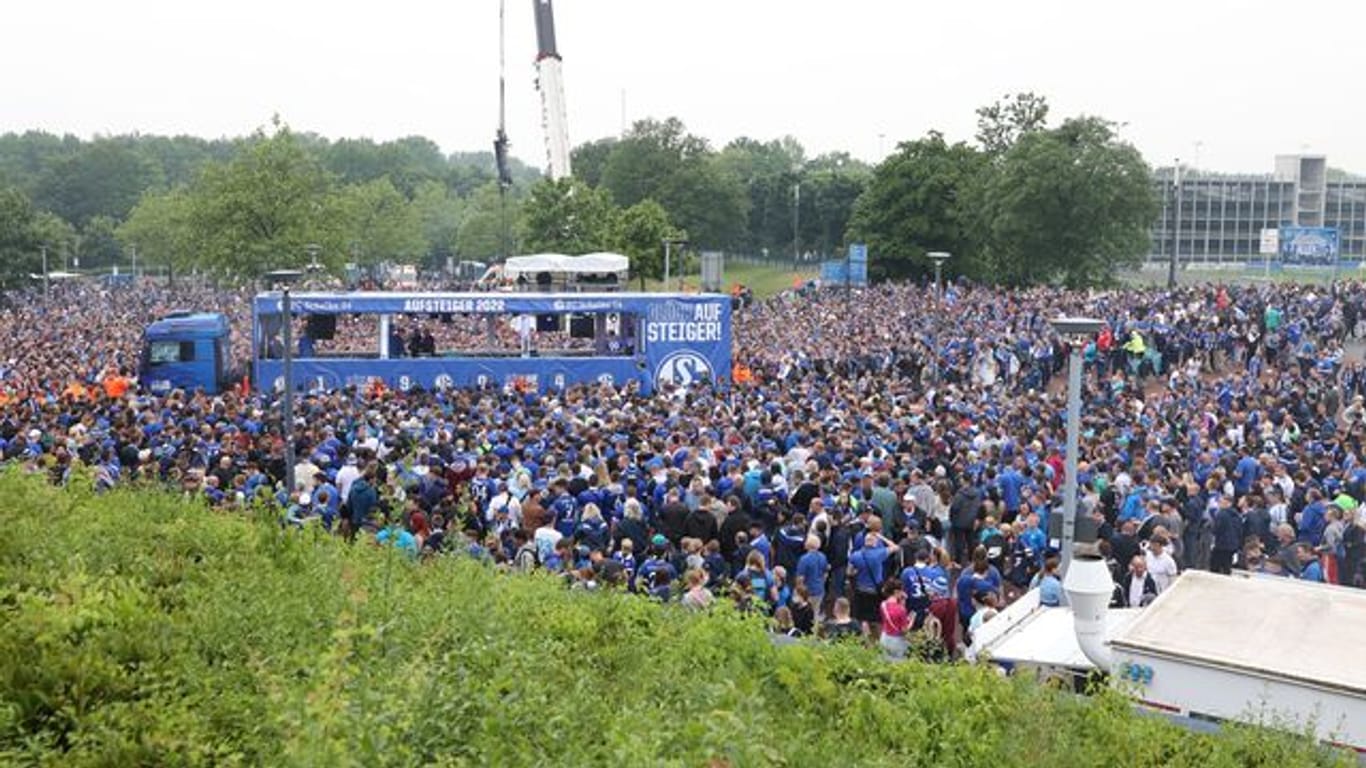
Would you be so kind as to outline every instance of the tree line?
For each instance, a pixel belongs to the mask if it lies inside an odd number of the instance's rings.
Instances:
[[[718,148],[674,118],[638,121],[624,135],[582,144],[573,151],[574,178],[553,183],[514,159],[511,184],[500,188],[491,151],[447,154],[421,136],[386,142],[357,139],[331,140],[279,124],[233,140],[133,135],[82,139],[39,132],[0,134],[0,279],[8,285],[37,270],[43,245],[57,267],[101,268],[131,263],[243,276],[306,262],[311,243],[325,264],[396,262],[440,266],[450,259],[492,260],[505,253],[621,251],[643,278],[662,274],[662,239],[686,239],[693,250],[716,250],[780,260],[838,258],[850,242],[867,242],[876,277],[916,277],[929,272],[926,251],[951,251],[948,273],[1013,284],[1056,281],[1094,283],[1142,256],[1156,207],[1143,157],[1103,118],[1077,117],[1050,128],[1045,100],[1021,93],[979,110],[976,141],[949,143],[938,132],[904,142],[875,168],[838,151],[812,157],[791,137],[765,141],[741,136]]]

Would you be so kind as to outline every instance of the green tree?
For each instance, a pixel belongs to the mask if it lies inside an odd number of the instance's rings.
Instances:
[[[621,211],[617,218],[613,244],[615,249],[629,258],[632,270],[639,278],[643,290],[646,278],[662,279],[664,275],[663,242],[667,239],[686,239],[686,233],[673,226],[665,209],[655,201],[647,199]],[[677,253],[673,266],[676,272],[681,272],[682,255]]]
[[[425,250],[430,256],[432,266],[437,266],[456,253],[460,223],[464,208],[462,200],[452,195],[443,183],[429,180],[417,185],[411,204],[417,218],[425,243]]]
[[[505,198],[501,197],[497,182],[489,181],[464,200],[456,235],[456,254],[463,259],[488,261],[498,259],[503,254],[504,242],[503,232],[505,222],[507,227],[507,255],[515,255],[522,250],[526,237],[526,231],[523,213],[523,200],[517,195],[507,194]]]
[[[871,172],[866,165],[852,158],[846,152],[824,154],[808,162],[803,168],[802,179],[800,230],[801,240],[799,245],[804,252],[813,252],[825,258],[838,257],[845,243],[845,235],[856,202],[870,181]]]
[[[745,137],[732,140],[721,152],[719,163],[738,180],[747,194],[745,233],[735,245],[740,250],[757,253],[767,250],[775,255],[792,252],[795,186],[802,177],[801,170],[805,163],[805,151],[798,141],[791,137],[765,142]]]
[[[82,148],[82,141],[72,134],[60,136],[41,131],[28,131],[24,133],[6,133],[0,136],[0,177],[20,190],[31,200],[41,181],[49,175],[51,168],[75,154]]]
[[[979,259],[979,249],[973,234],[974,211],[970,206],[970,193],[987,164],[984,155],[965,143],[948,144],[940,133],[931,132],[924,138],[904,143],[874,171],[871,181],[855,203],[848,228],[848,242],[864,242],[869,246],[870,272],[877,278],[923,275],[931,269],[923,254],[929,251],[948,251],[954,255],[946,267],[950,273],[990,278]]]
[[[133,149],[113,139],[100,139],[84,145],[76,152],[49,165],[37,184],[33,197],[36,207],[53,212],[79,227],[98,215],[119,219],[125,217],[145,190],[159,184],[162,178],[160,168]]]
[[[749,199],[740,178],[720,162],[705,140],[688,133],[677,117],[662,121],[646,120],[637,122],[629,133],[614,146],[602,170],[601,187],[607,190],[618,205],[631,206],[646,199],[654,199],[668,211],[671,220],[688,230],[697,246],[708,248],[729,247],[743,240]]]
[[[612,246],[614,240],[617,210],[608,194],[571,177],[556,181],[545,179],[532,188],[525,207],[526,233],[526,248],[533,252],[551,252],[575,255],[606,250]]]
[[[231,274],[254,277],[272,269],[304,266],[308,259],[304,246],[315,242],[323,245],[323,256],[335,266],[348,243],[343,229],[325,226],[326,204],[334,186],[331,178],[288,128],[279,125],[270,137],[259,131],[229,164],[210,164],[191,191],[190,229],[194,247],[203,266]]]
[[[126,221],[117,228],[116,235],[125,249],[135,249],[139,263],[164,267],[173,274],[189,268],[194,260],[194,237],[191,229],[192,201],[185,189],[175,189],[164,193],[149,193],[143,196]]]
[[[372,264],[380,262],[411,263],[426,256],[426,243],[417,211],[385,176],[372,181],[345,186],[335,192],[326,205],[325,226],[334,229],[333,237],[328,240],[345,242],[345,250],[351,261]]]
[[[1056,129],[1026,132],[1004,154],[980,187],[976,223],[985,235],[985,261],[994,279],[1004,283],[1062,282],[1073,287],[1109,281],[1117,268],[1137,264],[1148,247],[1148,229],[1159,208],[1151,183],[1151,171],[1139,152],[1116,135],[1114,124],[1095,117],[1070,118]]]
[[[81,268],[86,269],[112,266],[122,261],[122,249],[117,236],[118,221],[111,217],[101,215],[92,218],[81,228],[76,252]]]
[[[600,185],[606,164],[617,144],[617,139],[613,137],[609,137],[582,144],[572,150],[571,165],[575,176],[589,185],[596,187]]]
[[[10,289],[27,283],[27,275],[41,271],[40,247],[44,244],[36,226],[36,215],[31,202],[23,192],[14,187],[0,187],[0,287]]]
[[[978,118],[976,138],[984,151],[992,155],[1001,155],[1018,141],[1024,135],[1042,130],[1046,127],[1049,109],[1046,99],[1031,92],[1025,92],[1006,96],[991,105],[978,108],[976,112]]]

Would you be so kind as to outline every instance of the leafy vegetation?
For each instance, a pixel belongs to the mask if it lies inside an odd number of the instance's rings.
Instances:
[[[285,532],[263,512],[256,520],[220,513],[162,492],[126,490],[99,497],[78,488],[58,489],[12,470],[0,479],[0,763],[44,765],[715,765],[1079,765],[1298,766],[1330,763],[1335,756],[1287,737],[1241,729],[1216,737],[1191,734],[1138,714],[1114,694],[1083,700],[1000,679],[983,668],[890,664],[862,647],[773,646],[757,619],[725,610],[699,616],[625,595],[570,592],[549,577],[508,576],[461,557],[414,564],[393,550],[343,543],[314,531]]]
[[[642,281],[663,277],[662,239],[686,237],[693,251],[716,250],[773,260],[799,254],[803,263],[842,257],[851,242],[868,243],[874,278],[929,275],[928,251],[950,251],[947,274],[1012,284],[1105,282],[1144,253],[1156,208],[1147,164],[1107,120],[1080,116],[1050,127],[1047,101],[1026,92],[979,109],[976,142],[949,143],[937,131],[903,143],[874,169],[838,150],[810,158],[797,139],[736,138],[718,149],[674,118],[638,120],[623,136],[592,141],[573,150],[574,179],[554,182],[513,161],[511,186],[499,188],[490,152],[444,154],[431,140],[416,136],[380,143],[365,139],[328,140],[276,124],[239,139],[208,141],[186,137],[116,136],[85,141],[36,132],[0,135],[0,280],[13,284],[31,271],[40,245],[46,245],[54,266],[126,267],[135,251],[141,264],[246,277],[308,261],[306,244],[318,244],[322,264],[401,262],[440,267],[450,259],[492,260],[506,253],[621,251]]]
[[[926,275],[933,271],[925,253],[946,250],[954,256],[945,266],[946,272],[994,283],[1013,285],[1056,282],[1077,286],[1110,282],[1119,268],[1136,266],[1148,248],[1148,229],[1159,210],[1151,185],[1151,170],[1135,148],[1119,138],[1115,124],[1093,117],[1071,118],[1049,129],[1047,102],[1032,94],[1022,94],[979,110],[977,146],[961,142],[949,145],[936,131],[921,139],[900,144],[897,151],[878,167],[870,184],[855,206],[848,239],[870,244],[870,268],[875,276]]]

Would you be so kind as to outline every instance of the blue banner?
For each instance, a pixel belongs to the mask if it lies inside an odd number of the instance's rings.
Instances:
[[[728,383],[731,373],[732,322],[730,297],[713,294],[608,294],[304,293],[290,295],[293,314],[493,314],[516,315],[586,313],[621,313],[623,322],[639,323],[637,353],[628,356],[522,357],[448,356],[420,358],[301,358],[294,361],[295,387],[307,390],[367,385],[377,380],[399,391],[492,385],[538,391],[559,389],[571,384],[599,382],[620,386],[635,380],[646,393],[666,384],[686,386],[710,380]],[[258,335],[279,325],[260,322],[263,316],[279,316],[281,295],[274,293],[256,296],[253,328]],[[260,358],[255,360],[257,386],[283,388],[281,360]],[[259,350],[268,346],[258,337],[252,347]]]
[[[844,260],[833,260],[822,262],[820,276],[821,282],[829,285],[850,284],[860,286],[866,286],[868,282],[867,259],[867,246],[863,244],[850,244],[848,252],[848,257]]]
[[[1279,231],[1279,240],[1280,260],[1283,264],[1300,265],[1331,265],[1339,260],[1339,234],[1337,228],[1317,227],[1281,227]]]

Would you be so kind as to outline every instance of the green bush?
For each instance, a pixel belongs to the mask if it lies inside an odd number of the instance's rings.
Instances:
[[[0,763],[47,765],[728,765],[1082,765],[1297,766],[1349,760],[1293,738],[1245,728],[1211,738],[1136,713],[1114,693],[1082,699],[999,678],[984,668],[888,663],[862,647],[773,646],[758,620],[723,609],[702,617],[625,595],[570,592],[549,577],[508,576],[461,557],[417,564],[390,550],[342,543],[314,531],[284,532],[271,522],[218,513],[165,493],[125,491],[97,497],[8,472],[0,484]]]

